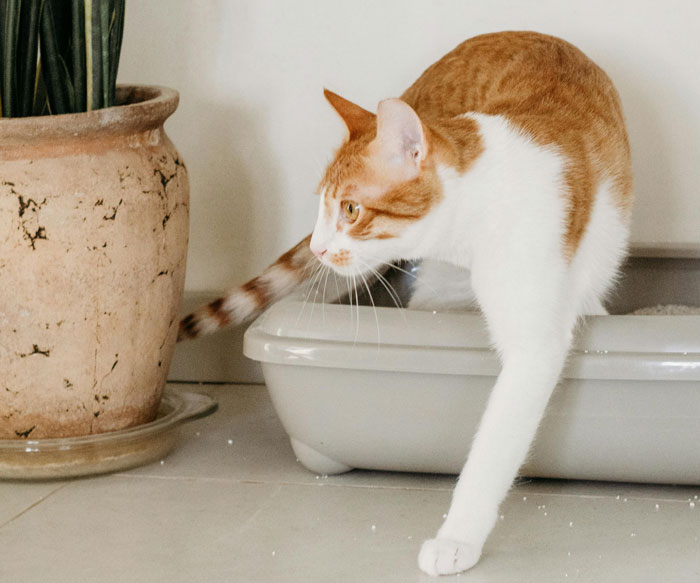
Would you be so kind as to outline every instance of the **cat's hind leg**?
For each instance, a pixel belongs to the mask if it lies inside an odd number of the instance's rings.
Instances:
[[[617,279],[618,270],[626,255],[629,231],[628,220],[616,206],[614,200],[615,195],[614,186],[610,181],[604,181],[597,191],[588,227],[570,264],[568,273],[571,296],[570,308],[576,313],[586,315],[608,315],[603,302]]]

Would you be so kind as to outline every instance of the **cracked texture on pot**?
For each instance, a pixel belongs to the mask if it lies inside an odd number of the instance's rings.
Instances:
[[[74,132],[58,135],[50,130],[43,140],[41,127],[21,143],[12,144],[18,125],[0,125],[0,139],[9,126],[9,138],[0,142],[0,327],[0,439],[60,437],[104,432],[149,422],[156,414],[173,350],[184,282],[188,226],[188,185],[186,169],[161,125],[177,104],[176,92],[144,87],[138,104],[64,117],[70,126],[83,114],[91,118]],[[20,123],[55,124],[57,119],[33,119]],[[128,129],[110,129],[126,117]],[[141,110],[141,125],[134,120],[134,108]]]

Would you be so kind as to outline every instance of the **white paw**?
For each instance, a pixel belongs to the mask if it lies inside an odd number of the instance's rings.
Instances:
[[[424,541],[420,551],[418,561],[420,569],[427,574],[432,576],[456,574],[469,569],[477,563],[481,554],[481,549],[467,543],[448,539],[438,538]]]

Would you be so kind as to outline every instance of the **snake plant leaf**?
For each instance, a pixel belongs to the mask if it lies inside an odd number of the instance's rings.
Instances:
[[[3,108],[2,104],[3,100],[2,98],[4,85],[4,60],[3,56],[4,52],[5,25],[7,6],[7,0],[0,0],[0,118],[3,117]]]
[[[1,94],[3,74],[4,58],[3,56],[4,50],[5,26],[8,0],[0,0],[0,68],[0,94]]]
[[[58,14],[60,10],[54,11],[53,0],[44,0],[40,21],[40,42],[42,61],[42,69],[47,93],[49,100],[51,114],[69,113],[75,110],[74,106],[71,102],[70,96],[73,92],[64,59],[61,54],[61,46],[65,46],[65,27],[61,26],[62,20]]]
[[[3,103],[4,81],[5,76],[4,67],[5,63],[4,54],[4,47],[6,35],[5,30],[5,26],[8,0],[0,0],[0,117],[3,117]]]
[[[86,52],[87,85],[88,89],[87,106],[88,110],[97,109],[103,107],[102,92],[102,62],[101,39],[100,27],[101,23],[100,14],[100,8],[101,0],[85,0],[86,41],[88,48]]]
[[[17,115],[25,117],[33,114],[34,90],[36,81],[38,24],[41,6],[41,0],[22,0],[20,11],[20,17],[18,31],[17,54],[18,58],[17,69],[17,88],[18,106]]]
[[[32,115],[36,116],[47,115],[50,113],[49,103],[41,67],[41,60],[37,64],[34,94]]]
[[[2,85],[1,90],[2,94],[3,114],[7,117],[12,117],[16,115],[17,107],[16,72],[16,56],[18,27],[19,23],[20,0],[5,0],[2,4],[2,43],[3,47],[2,62]]]
[[[87,106],[86,95],[86,53],[85,30],[85,9],[83,0],[71,0],[71,32],[70,53],[72,64],[71,71],[74,96],[75,111],[86,111]]]
[[[110,69],[109,60],[109,32],[113,0],[99,0],[100,35],[99,42],[101,65],[101,98],[103,107],[109,106],[109,74]]]
[[[115,95],[117,74],[123,37],[123,29],[125,13],[125,0],[114,0],[114,8],[112,21],[109,34],[110,44],[109,48],[110,56],[109,90],[110,94],[109,104],[114,105],[116,100]]]

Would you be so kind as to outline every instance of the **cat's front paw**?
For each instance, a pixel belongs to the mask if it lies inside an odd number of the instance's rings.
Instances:
[[[420,551],[418,561],[420,569],[427,574],[432,576],[456,574],[469,569],[477,563],[481,555],[481,549],[468,543],[442,538],[425,540]]]

